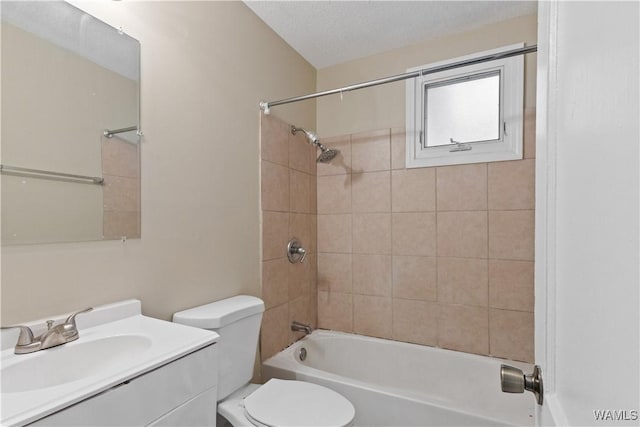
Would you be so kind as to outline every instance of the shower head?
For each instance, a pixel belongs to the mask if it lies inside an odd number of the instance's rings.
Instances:
[[[318,136],[314,133],[301,128],[296,127],[292,125],[291,128],[291,132],[294,136],[298,132],[303,132],[310,144],[314,145],[322,151],[315,162],[324,163],[329,162],[339,154],[339,151],[335,149],[327,148],[321,144]]]
[[[331,161],[333,159],[339,154],[339,150],[335,149],[327,148],[320,144],[319,145],[320,150],[321,148],[321,152],[316,161],[317,162],[323,163],[327,163]]]

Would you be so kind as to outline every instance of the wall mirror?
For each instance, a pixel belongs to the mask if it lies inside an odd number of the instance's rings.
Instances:
[[[140,43],[133,38],[63,1],[32,2],[24,1],[1,1],[0,5],[1,19],[1,192],[1,245],[72,242],[140,237],[140,209],[139,74]]]

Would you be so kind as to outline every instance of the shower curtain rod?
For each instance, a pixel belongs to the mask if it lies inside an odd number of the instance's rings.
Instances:
[[[271,107],[336,94],[370,87],[404,80],[438,72],[454,69],[469,65],[473,65],[499,59],[531,53],[537,52],[537,45],[531,45],[502,52],[465,60],[443,65],[436,66],[415,71],[364,82],[343,87],[280,100],[266,102],[264,101],[259,103],[259,107],[265,114],[269,114]]]

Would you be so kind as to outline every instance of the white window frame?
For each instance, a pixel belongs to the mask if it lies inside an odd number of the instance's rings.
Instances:
[[[406,81],[406,167],[411,168],[463,164],[523,159],[523,120],[524,98],[524,61],[523,54],[511,57],[462,67],[454,69],[426,75]],[[500,73],[500,134],[497,140],[477,142],[472,142],[468,144],[431,147],[427,148],[423,145],[422,136],[427,134],[423,128],[424,121],[424,92],[426,86],[462,78],[496,71]],[[411,68],[407,72],[412,72],[462,61],[524,47],[524,43],[520,43],[447,60]]]

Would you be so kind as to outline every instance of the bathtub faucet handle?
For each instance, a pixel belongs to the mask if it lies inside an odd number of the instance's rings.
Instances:
[[[303,248],[301,243],[298,239],[294,237],[288,242],[287,249],[287,255],[289,262],[294,264],[297,263],[302,263],[306,257],[307,253],[305,249]]]

